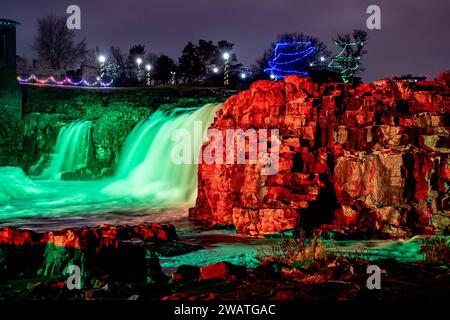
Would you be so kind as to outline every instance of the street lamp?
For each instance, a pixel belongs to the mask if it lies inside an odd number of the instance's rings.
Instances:
[[[136,61],[138,69],[137,78],[138,78],[138,82],[141,82],[141,66],[142,62],[143,62],[141,58],[137,58]]]
[[[151,86],[151,74],[152,66],[149,64],[148,63],[145,67],[147,72],[146,73],[146,82],[147,86]]]
[[[176,72],[174,71],[169,72],[171,73],[171,84],[174,85],[175,85],[176,79]]]
[[[225,60],[224,67],[224,85],[225,87],[229,86],[229,62],[230,54],[227,52],[226,51],[223,55],[223,59]]]
[[[219,71],[220,70],[216,67],[213,68],[213,73],[216,73],[216,75]]]
[[[323,67],[323,64],[325,60],[326,60],[324,56],[321,56],[320,59],[321,63],[321,67]]]
[[[106,57],[104,55],[100,55],[98,58],[98,62],[100,63],[100,69],[99,67],[100,74],[99,76],[100,80],[103,80],[105,76],[105,67]]]
[[[242,72],[240,76],[241,78],[241,79],[245,80],[246,79],[246,75],[243,71],[243,74]]]

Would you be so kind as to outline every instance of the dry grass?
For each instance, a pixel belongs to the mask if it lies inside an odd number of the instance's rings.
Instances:
[[[318,261],[324,261],[327,257],[324,246],[319,235],[315,234],[312,238],[306,238],[303,233],[297,238],[292,237],[288,238],[282,238],[279,244],[275,245],[268,249],[262,249],[257,256],[257,258],[262,264],[275,263],[287,265],[291,266],[296,265],[300,265]]]
[[[422,240],[421,249],[420,247],[420,252],[424,254],[425,262],[429,264],[440,265],[446,265],[450,264],[450,237],[436,236],[434,237],[426,238]]]

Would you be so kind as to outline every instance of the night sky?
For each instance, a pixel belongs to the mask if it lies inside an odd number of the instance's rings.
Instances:
[[[280,32],[300,32],[319,37],[336,54],[336,49],[331,40],[336,34],[350,32],[355,28],[366,29],[366,8],[373,3],[381,6],[382,30],[369,30],[368,54],[363,61],[366,71],[363,75],[364,80],[369,81],[396,74],[411,74],[433,77],[441,70],[450,69],[450,0],[413,1],[409,0],[338,0],[315,0],[311,1],[293,0],[125,0],[118,1],[95,0],[26,0],[2,0],[0,4],[0,16],[19,21],[17,36],[18,40],[18,54],[31,59],[34,54],[31,46],[38,18],[49,13],[65,15],[67,6],[71,4],[80,5],[82,14],[82,29],[76,32],[87,40],[90,49],[97,45],[106,51],[112,45],[121,46],[123,52],[127,52],[132,44],[141,43],[146,45],[147,52],[165,53],[177,60],[184,45],[189,41],[196,41],[201,38],[215,40],[227,39],[235,44],[235,52],[242,63],[252,65]]]

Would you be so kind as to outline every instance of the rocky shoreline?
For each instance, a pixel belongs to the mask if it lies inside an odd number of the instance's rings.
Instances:
[[[13,228],[0,229],[0,299],[81,300],[127,299],[132,300],[206,300],[217,299],[250,300],[255,299],[278,300],[345,300],[358,301],[387,299],[392,301],[421,298],[434,299],[449,296],[449,291],[441,284],[450,281],[450,269],[444,265],[430,265],[423,262],[403,263],[389,258],[370,263],[365,257],[349,257],[329,255],[299,263],[267,259],[263,259],[258,267],[251,269],[224,261],[205,266],[181,265],[171,274],[164,273],[159,262],[159,256],[175,256],[202,249],[201,246],[180,242],[173,225],[144,224],[133,226],[115,226],[103,225],[91,228],[71,228],[58,231],[41,233]],[[366,285],[368,265],[374,263],[381,268],[383,290],[369,290]],[[67,283],[69,275],[66,271],[68,265],[80,266],[82,286],[80,290],[68,290]]]

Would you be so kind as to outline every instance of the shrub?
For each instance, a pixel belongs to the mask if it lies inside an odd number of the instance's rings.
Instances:
[[[436,236],[434,237],[424,238],[421,245],[420,252],[424,254],[425,262],[430,264],[441,265],[450,264],[450,238],[442,236]]]
[[[319,235],[314,234],[312,238],[306,238],[303,232],[298,238],[293,237],[285,238],[283,236],[279,244],[273,246],[268,249],[262,249],[256,258],[263,264],[274,263],[288,265],[302,265],[313,262],[325,260],[327,256],[325,252],[324,246]]]

